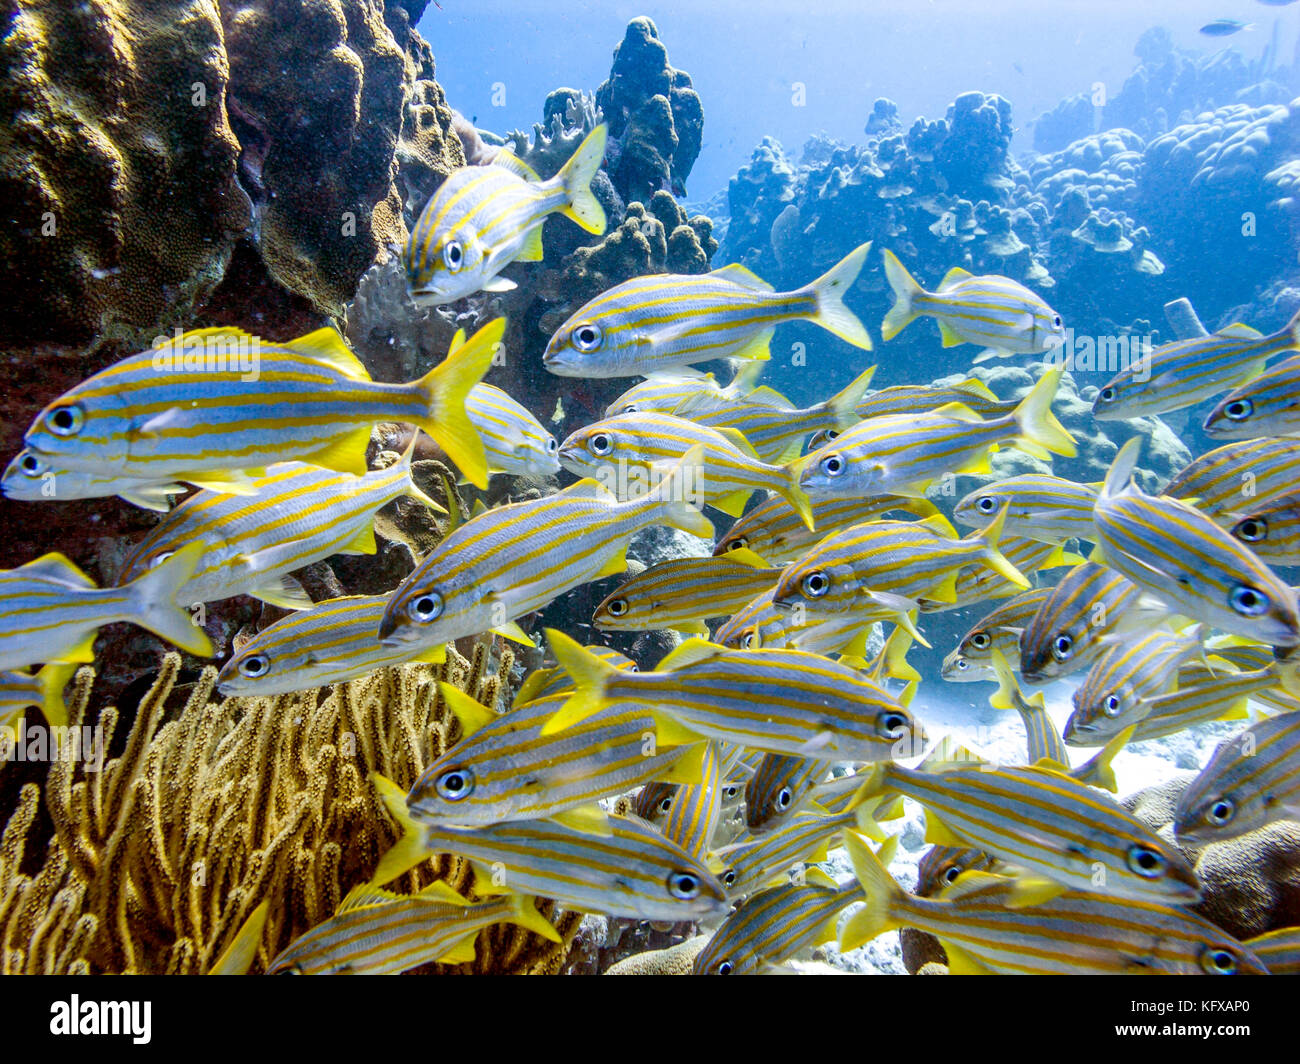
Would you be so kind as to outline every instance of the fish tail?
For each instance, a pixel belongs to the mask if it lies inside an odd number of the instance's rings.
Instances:
[[[1056,366],[1048,369],[1012,414],[1019,430],[1021,441],[1066,457],[1074,457],[1077,453],[1076,441],[1055,417],[1051,408],[1063,371],[1061,367]]]
[[[847,830],[842,834],[856,875],[864,894],[865,906],[848,921],[841,935],[840,948],[845,953],[874,939],[884,932],[900,926],[895,915],[898,904],[906,895],[888,872],[887,867],[896,852],[898,837],[892,836],[882,844],[878,852],[873,852],[862,837],[855,832]]]
[[[805,458],[801,456],[780,467],[784,477],[784,483],[774,486],[777,491],[801,517],[809,531],[815,531],[815,524],[811,503],[800,482],[800,475],[805,463]]]
[[[399,464],[402,468],[405,493],[410,497],[422,503],[436,513],[444,514],[448,511],[439,504],[416,485],[411,475],[414,451],[419,438],[418,433],[414,433],[410,442],[401,457]]]
[[[514,893],[509,899],[510,912],[506,920],[522,928],[531,931],[552,942],[558,943],[562,940],[553,925],[537,910],[535,897]]]
[[[808,287],[816,302],[816,310],[810,320],[857,347],[866,350],[872,350],[872,341],[864,325],[843,303],[843,297],[860,274],[871,245],[870,240],[858,247]]]
[[[871,382],[877,366],[871,366],[827,402],[826,407],[834,422],[836,428],[845,429],[860,420],[856,413],[856,407],[861,401]]]
[[[910,631],[904,625],[896,624],[893,631],[881,649],[881,666],[883,675],[908,682],[920,682],[921,676],[907,660],[907,654],[915,641],[914,628]]]
[[[1006,503],[993,521],[975,539],[983,543],[983,560],[988,567],[1012,583],[1027,590],[1032,586],[1027,578],[1013,565],[1005,557],[998,548],[1009,509],[1011,503]]]
[[[76,663],[52,663],[45,665],[36,675],[41,701],[41,709],[47,723],[53,726],[66,726],[68,719],[67,711],[63,696],[63,690],[78,668]]]
[[[487,488],[486,456],[481,438],[466,412],[465,403],[471,389],[480,382],[492,364],[506,326],[505,318],[498,318],[479,329],[469,340],[450,352],[445,360],[414,384],[425,400],[425,416],[416,423],[434,439],[450,459],[472,484],[481,489]]]
[[[703,539],[712,539],[715,534],[712,523],[691,500],[702,491],[703,447],[697,444],[688,451],[648,497],[665,510],[663,521],[671,527]]]
[[[1010,663],[1000,649],[995,647],[992,652],[992,663],[998,682],[998,689],[989,699],[991,707],[998,709],[1010,710],[1017,708],[1017,698],[1021,693]]]
[[[606,214],[590,188],[591,182],[603,162],[607,137],[607,125],[601,124],[590,132],[555,178],[564,188],[569,198],[561,212],[585,230],[596,235],[603,235],[606,229]]]
[[[398,841],[383,854],[369,884],[377,887],[389,882],[408,871],[429,856],[424,829],[414,821],[410,814],[405,794],[396,783],[376,771],[370,771],[369,777],[381,802],[402,831]]]
[[[185,607],[177,604],[175,596],[190,578],[207,548],[203,543],[193,543],[178,551],[164,562],[126,585],[134,607],[134,620],[141,626],[189,653],[203,657],[211,657],[215,650],[208,637]]]
[[[1140,454],[1142,437],[1134,436],[1121,447],[1110,468],[1101,489],[1100,498],[1108,498],[1120,494],[1130,483]]]
[[[609,680],[618,670],[612,665],[605,662],[562,632],[547,628],[545,632],[550,647],[560,667],[565,670],[574,681],[575,691],[552,717],[548,719],[541,729],[541,736],[553,735],[599,711],[607,702],[605,693]]]
[[[1136,723],[1123,730],[1114,737],[1096,754],[1076,772],[1076,778],[1081,782],[1104,789],[1117,794],[1118,786],[1112,764],[1114,757],[1127,745],[1137,727]]]
[[[914,301],[925,294],[924,290],[903,265],[892,251],[885,249],[882,254],[886,277],[894,296],[895,302],[882,321],[881,330],[882,340],[891,340],[920,314],[914,308]]]
[[[239,929],[235,937],[210,968],[207,975],[246,975],[255,959],[269,912],[269,900],[263,900],[249,915]]]

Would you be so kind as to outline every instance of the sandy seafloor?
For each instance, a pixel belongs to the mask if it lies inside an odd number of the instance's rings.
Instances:
[[[1024,726],[1018,712],[993,709],[986,700],[997,688],[991,683],[950,684],[942,681],[921,684],[911,708],[933,741],[948,736],[994,763],[1024,764],[1028,761]],[[1237,720],[1204,724],[1165,738],[1129,745],[1115,757],[1113,764],[1119,787],[1117,799],[1178,776],[1197,772],[1223,740],[1246,727],[1249,721]],[[889,931],[861,948],[842,955],[832,942],[814,950],[813,960],[793,960],[787,966],[801,973],[840,971],[869,974],[905,974],[897,931]],[[905,817],[881,825],[886,834],[901,834],[897,855],[889,869],[905,888],[915,888],[918,863],[926,852],[924,810],[907,799]],[[1043,690],[1052,719],[1062,731],[1073,708],[1070,699],[1078,680],[1073,677],[1044,687],[1021,686],[1027,695]],[[854,878],[845,850],[831,850],[828,872],[841,885]],[[1079,765],[1097,752],[1097,748],[1070,748],[1073,765]],[[853,904],[842,913],[840,927],[859,906]],[[914,766],[919,759],[903,763]]]

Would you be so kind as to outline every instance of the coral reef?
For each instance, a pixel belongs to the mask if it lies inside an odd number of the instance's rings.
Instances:
[[[125,716],[110,706],[98,718],[106,749],[121,750],[97,772],[86,772],[84,763],[56,760],[44,785],[26,784],[0,839],[0,967],[6,972],[204,972],[264,898],[270,909],[252,968],[259,972],[287,942],[330,915],[348,890],[369,878],[380,855],[397,837],[366,776],[375,769],[405,786],[458,738],[459,724],[442,704],[435,681],[446,680],[490,706],[508,696],[512,657],[504,651],[489,672],[489,646],[480,642],[469,661],[450,649],[446,665],[390,668],[334,688],[321,700],[315,691],[275,698],[209,701],[217,673],[207,668],[176,709],[181,659],[169,654],[124,737],[117,737]],[[509,924],[482,932],[473,964],[429,966],[431,971],[492,972],[556,972],[581,919],[542,902],[542,913],[555,921],[564,943],[555,945]],[[438,877],[464,893],[472,881],[467,861],[439,855],[414,868],[402,882],[415,890]],[[73,725],[86,724],[94,673],[83,668],[76,679],[68,707]],[[48,842],[41,837],[36,815],[42,803],[54,827]]]
[[[671,947],[635,954],[617,962],[606,970],[605,975],[690,975],[695,957],[709,940],[708,936],[701,935]]]

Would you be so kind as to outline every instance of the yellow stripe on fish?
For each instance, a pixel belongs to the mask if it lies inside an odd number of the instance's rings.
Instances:
[[[50,663],[34,674],[18,671],[0,672],[0,726],[13,724],[26,707],[35,706],[40,710],[47,724],[58,727],[67,726],[68,716],[63,697],[63,690],[76,671],[76,664]]]
[[[1023,629],[1035,615],[1051,593],[1051,588],[1037,588],[1020,594],[992,611],[974,625],[962,636],[957,645],[944,660],[941,670],[942,677],[947,680],[961,682],[993,679],[992,666],[994,649],[1010,655],[1018,662],[1020,637]]]
[[[952,590],[953,596],[949,602],[922,596],[918,601],[921,613],[938,613],[990,600],[1013,597],[1023,592],[1023,586],[983,564],[964,566],[957,574]],[[999,537],[998,549],[1008,563],[1025,577],[1048,570],[1080,564],[1084,561],[1079,555],[1064,550],[1061,544],[1046,543],[1011,535]]]
[[[1201,511],[1223,525],[1232,524],[1231,515],[1292,491],[1300,477],[1300,440],[1261,438],[1230,443],[1203,454],[1185,467],[1167,484],[1162,494],[1194,504]]]
[[[1294,356],[1279,363],[1231,391],[1211,411],[1204,421],[1204,433],[1215,440],[1238,440],[1261,436],[1273,437],[1300,434],[1300,417],[1297,413],[1294,398],[1300,385],[1300,356]]]
[[[125,478],[111,471],[98,472],[67,469],[34,451],[24,448],[10,462],[0,480],[0,493],[7,498],[22,501],[56,500],[61,501],[117,496],[141,508],[158,512],[168,512],[172,496],[185,493],[187,489],[179,484],[142,478],[137,479]]]
[[[954,521],[977,529],[984,527],[1005,507],[1009,508],[1004,529],[1010,534],[1054,544],[1072,538],[1091,539],[1094,532],[1092,518],[1098,491],[1093,487],[1049,475],[1025,474],[1004,479],[976,489],[960,500],[954,509]]]

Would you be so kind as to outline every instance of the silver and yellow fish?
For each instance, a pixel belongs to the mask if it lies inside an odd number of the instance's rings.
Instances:
[[[499,388],[480,383],[470,390],[465,403],[467,415],[479,433],[485,450],[488,472],[519,476],[545,477],[559,474],[558,442],[528,410]]]
[[[712,556],[676,558],[657,563],[632,577],[613,591],[598,606],[591,620],[595,628],[608,631],[635,631],[667,629],[708,636],[706,619],[731,616],[758,595],[775,586],[782,569],[767,566],[762,559],[748,551],[735,551],[719,557]]]
[[[123,478],[110,471],[99,472],[67,469],[32,450],[24,449],[9,462],[0,481],[0,493],[7,498],[20,501],[35,501],[52,500],[63,501],[117,496],[141,508],[158,512],[166,512],[170,509],[172,496],[185,493],[188,489],[183,485],[144,479]]]
[[[912,623],[905,614],[886,604],[877,610],[834,617],[809,617],[807,613],[778,607],[773,601],[774,587],[758,596],[739,610],[714,632],[713,641],[728,648],[749,650],[767,648],[802,650],[816,654],[842,653],[862,657],[872,625],[878,620],[889,620],[906,624]],[[901,599],[896,605],[901,608],[910,604]]]
[[[1286,494],[1255,506],[1249,506],[1238,512],[1224,515],[1235,519],[1230,530],[1232,535],[1250,548],[1254,554],[1271,565],[1294,566],[1300,565],[1300,494]]]
[[[1226,632],[1277,646],[1300,646],[1300,614],[1292,590],[1250,550],[1194,507],[1171,498],[1145,495],[1131,481],[1142,437],[1133,437],[1120,450],[1103,486],[1094,513],[1098,546],[1091,559],[1108,566],[1183,615],[1210,624]]]
[[[896,385],[871,393],[858,403],[855,413],[862,419],[885,416],[929,413],[949,403],[961,403],[986,420],[1007,415],[1015,409],[1017,401],[1000,399],[978,378],[971,377],[952,385]]]
[[[953,513],[955,522],[975,528],[986,527],[1005,506],[1008,510],[1004,528],[1007,534],[1052,543],[1074,538],[1091,539],[1093,532],[1093,511],[1099,486],[1085,485],[1050,475],[1024,474],[994,482],[972,491],[958,502]]]
[[[1228,525],[1234,521],[1230,515],[1291,492],[1300,478],[1300,440],[1283,438],[1261,438],[1228,443],[1195,459],[1174,476],[1164,489],[1162,494],[1191,503],[1218,523]]]
[[[717,852],[723,866],[720,878],[731,898],[749,895],[762,888],[788,880],[788,874],[794,866],[804,863],[820,863],[826,860],[829,840],[845,828],[854,828],[877,835],[881,834],[866,808],[860,804],[833,815],[818,811],[800,811],[783,820],[761,838],[736,843]]]
[[[946,681],[965,682],[994,679],[993,656],[995,649],[1006,655],[1018,664],[1021,632],[1038,611],[1051,593],[1051,588],[1035,588],[1018,595],[992,611],[971,627],[945,659],[941,668],[941,675]]]
[[[1002,275],[973,275],[958,266],[948,271],[935,292],[926,292],[890,250],[883,251],[885,273],[896,300],[881,324],[882,339],[891,340],[916,317],[931,316],[937,321],[945,348],[963,343],[974,343],[998,353],[1042,353],[1062,344],[1066,336],[1061,317],[1033,291]]]
[[[1214,333],[1164,344],[1138,359],[1102,386],[1093,404],[1093,416],[1101,421],[1156,415],[1186,408],[1244,383],[1259,375],[1270,357],[1300,347],[1300,312],[1278,332],[1267,336],[1238,322]]]
[[[1300,975],[1300,927],[1293,926],[1274,930],[1248,940],[1244,943],[1267,968],[1271,975]]]
[[[725,745],[711,741],[704,744],[698,781],[684,783],[675,791],[661,827],[666,838],[694,857],[704,859],[711,850],[714,837],[722,814],[723,790],[728,763],[734,759],[735,748],[720,749]],[[597,718],[587,718],[578,728]],[[565,734],[576,729],[566,729]]]
[[[99,372],[53,401],[38,415],[24,438],[28,449],[53,465],[132,481],[183,482],[218,491],[248,491],[245,474],[285,460],[300,460],[343,472],[365,474],[365,453],[373,425],[386,420],[411,424],[428,432],[462,473],[479,488],[487,486],[483,444],[465,412],[466,395],[488,370],[504,331],[504,318],[486,325],[421,379],[400,385],[373,381],[336,331],[325,327],[288,343],[267,343],[233,328],[198,329],[153,350],[133,355]],[[251,372],[223,352],[227,350],[252,351]],[[195,364],[189,369],[182,349],[197,351]],[[215,347],[223,353],[220,359],[203,353]]]
[[[737,263],[703,275],[656,274],[633,278],[611,288],[580,307],[555,331],[542,358],[547,369],[560,376],[597,378],[650,375],[719,358],[769,359],[768,345],[777,324],[801,319],[812,321],[860,349],[871,350],[871,339],[862,324],[842,301],[858,277],[870,248],[869,242],[857,248],[820,278],[795,291],[780,293]]]
[[[519,893],[473,903],[439,879],[414,895],[400,895],[364,884],[354,889],[340,904],[335,914],[291,942],[269,965],[266,974],[398,974],[433,961],[450,964],[471,963],[475,958],[475,940],[482,929],[509,922],[557,944],[562,941],[554,927],[536,908],[535,899]]]
[[[543,260],[542,224],[551,213],[562,213],[590,234],[603,235],[606,225],[606,214],[589,187],[604,158],[608,129],[602,123],[587,135],[557,175],[545,181],[507,149],[500,149],[491,165],[457,169],[442,183],[421,212],[408,239],[403,258],[410,290],[417,302],[447,304],[480,291],[500,292],[515,288],[515,283],[498,275],[512,261],[533,262]]]
[[[1218,402],[1205,419],[1204,432],[1213,439],[1236,440],[1265,436],[1273,437],[1300,434],[1300,416],[1294,398],[1300,385],[1300,356],[1294,356],[1279,363],[1231,391]]]
[[[1236,837],[1276,821],[1300,818],[1300,711],[1277,716],[1256,723],[1220,746],[1194,780],[1182,791],[1174,818],[1174,834],[1184,845],[1199,846]]]
[[[52,552],[13,570],[0,570],[0,670],[11,670],[38,663],[81,663],[94,661],[93,646],[98,628],[120,620],[136,624],[192,654],[205,657],[212,655],[212,644],[189,612],[175,601],[176,592],[186,584],[206,549],[203,544],[194,542],[126,586],[100,588],[64,555]]]
[[[48,725],[67,726],[68,716],[63,697],[63,690],[78,667],[71,663],[49,663],[34,674],[16,670],[0,672],[0,726],[12,722],[29,706],[38,707]]]
[[[753,836],[760,836],[773,830],[793,814],[806,806],[816,785],[824,780],[830,771],[833,762],[785,755],[765,754],[744,787],[746,828]]]
[[[965,566],[957,572],[951,602],[923,596],[917,600],[921,613],[938,613],[992,600],[1011,598],[1023,593],[1023,585],[982,564]],[[1081,564],[1084,559],[1072,551],[1065,551],[1061,543],[1049,543],[1005,534],[999,537],[998,549],[1008,563],[1025,577],[1048,570]]]

